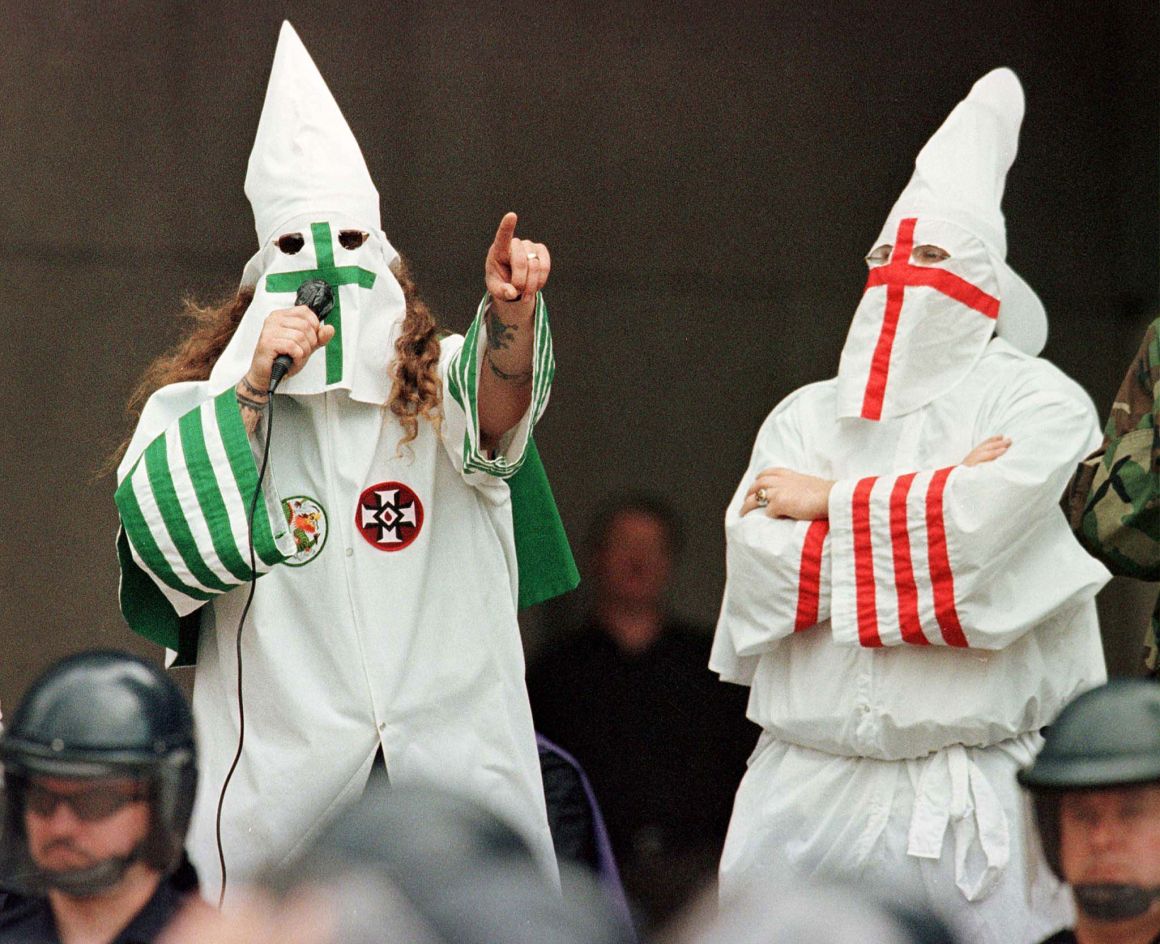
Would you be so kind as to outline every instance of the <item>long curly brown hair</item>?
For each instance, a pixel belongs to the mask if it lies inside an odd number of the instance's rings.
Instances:
[[[405,315],[391,366],[392,386],[387,407],[404,428],[404,435],[399,444],[400,451],[417,437],[419,419],[424,418],[438,430],[440,425],[442,384],[438,374],[440,347],[434,316],[424,301],[419,297],[406,262],[398,256],[391,267],[402,288],[405,299]],[[126,412],[136,425],[147,399],[157,390],[172,383],[207,379],[253,299],[253,289],[243,287],[216,305],[202,306],[188,298],[183,301],[183,316],[192,321],[192,329],[174,348],[155,359],[146,369],[129,399]],[[101,472],[114,470],[129,444],[126,437]]]
[[[391,369],[393,383],[387,406],[404,428],[404,435],[399,445],[400,449],[408,445],[418,435],[418,418],[425,418],[438,432],[441,422],[441,406],[442,384],[437,371],[440,355],[440,346],[435,318],[425,302],[419,297],[405,260],[398,255],[392,269],[404,293],[406,310],[401,332],[395,344],[396,354]]]

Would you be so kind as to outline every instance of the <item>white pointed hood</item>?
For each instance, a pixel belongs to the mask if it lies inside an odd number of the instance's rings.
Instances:
[[[283,22],[248,169],[244,188],[253,208],[260,249],[245,267],[241,285],[254,287],[254,299],[210,376],[211,384],[222,389],[233,384],[247,371],[265,318],[272,311],[293,306],[297,285],[311,278],[325,278],[335,291],[336,305],[326,321],[337,329],[334,340],[313,354],[301,372],[285,380],[277,392],[299,396],[344,388],[353,399],[371,403],[387,403],[390,389],[388,367],[406,307],[401,288],[389,268],[397,255],[380,228],[379,198],[359,146],[309,53],[290,24]],[[344,229],[368,234],[361,245],[346,249],[339,238]],[[299,248],[289,253],[277,244],[280,236],[291,233],[300,235]]]
[[[1016,155],[1018,136],[1024,112],[1024,98],[1020,82],[1011,70],[1003,68],[991,71],[976,82],[967,97],[957,105],[916,157],[914,174],[888,216],[882,233],[892,235],[900,219],[907,217],[935,218],[954,223],[984,241],[1002,260],[1006,255],[1005,221],[1000,207],[1007,174]]]
[[[1047,341],[1047,318],[1042,302],[1021,277],[1006,264],[1007,248],[1005,219],[1001,207],[1007,174],[1015,158],[1026,104],[1022,86],[1012,69],[998,67],[979,79],[917,156],[914,174],[887,218],[882,234],[893,234],[901,219],[915,216],[952,222],[983,241],[993,258],[1000,287],[1001,303],[996,333],[1028,355],[1038,356]]]
[[[1002,67],[982,76],[918,154],[913,176],[892,209],[874,246],[893,246],[889,264],[873,268],[850,330],[838,374],[841,415],[883,420],[907,413],[938,397],[967,374],[995,332],[1026,353],[1037,356],[1046,340],[1046,316],[1040,299],[1006,263],[1006,230],[1001,205],[1007,173],[1015,157],[1025,98],[1013,71]],[[910,249],[932,244],[950,252],[950,258],[940,263],[923,263]]]
[[[381,228],[379,197],[356,140],[309,53],[289,22],[282,23],[263,108],[247,169],[245,192],[253,208],[259,245],[266,243],[285,222],[304,214],[328,211],[361,221],[363,227]]]

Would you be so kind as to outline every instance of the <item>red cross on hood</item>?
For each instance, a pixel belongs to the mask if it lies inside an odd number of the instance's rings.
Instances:
[[[917,155],[913,176],[894,206],[874,247],[892,246],[888,263],[873,266],[843,349],[839,372],[839,414],[876,420],[907,414],[943,394],[968,373],[994,333],[1025,353],[1037,356],[1046,340],[1046,316],[1039,298],[1006,262],[1006,227],[1001,205],[1007,172],[1014,160],[1024,111],[1024,94],[1016,75],[1008,69],[995,69],[979,79]],[[927,265],[911,251],[921,245],[934,245],[950,254],[944,261]]]
[[[982,242],[950,222],[902,219],[891,245],[889,262],[871,267],[863,297],[852,322],[839,367],[839,415],[878,420],[903,415],[930,402],[960,381],[975,364],[993,334],[1000,306],[998,283],[989,255]],[[922,264],[914,252],[916,245],[939,247],[950,256],[939,264]]]

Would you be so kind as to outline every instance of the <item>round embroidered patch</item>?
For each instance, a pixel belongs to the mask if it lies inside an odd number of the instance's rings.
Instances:
[[[420,533],[424,518],[423,507],[417,495],[403,483],[390,481],[367,487],[360,496],[355,517],[355,524],[366,540],[376,549],[384,551],[399,551],[410,545]]]
[[[289,527],[298,547],[298,552],[284,562],[290,566],[302,566],[310,562],[323,550],[328,534],[327,513],[318,501],[308,496],[293,496],[283,501],[283,507]]]

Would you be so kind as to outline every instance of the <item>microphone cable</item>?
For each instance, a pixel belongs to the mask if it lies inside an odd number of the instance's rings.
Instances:
[[[249,592],[239,620],[236,634],[237,692],[239,715],[239,731],[236,751],[221,788],[216,811],[215,832],[220,869],[221,883],[218,906],[220,910],[224,902],[227,879],[227,873],[221,829],[225,795],[242,755],[245,732],[245,723],[243,694],[242,630],[255,595],[257,577],[253,527],[258,500],[267,471],[273,425],[275,391],[292,365],[290,355],[280,354],[271,366],[271,376],[268,389],[266,436],[256,485],[247,516],[248,553],[251,572]],[[302,283],[296,292],[295,305],[307,305],[321,322],[332,312],[335,302],[332,287],[323,279],[311,279]]]
[[[271,389],[267,405],[266,435],[258,478],[247,516],[248,547],[251,575],[249,592],[238,623],[235,648],[237,664],[237,694],[239,714],[239,731],[236,751],[221,788],[217,805],[215,830],[221,880],[218,909],[223,906],[227,880],[227,871],[221,832],[224,803],[226,792],[242,756],[245,733],[245,723],[243,693],[242,630],[255,595],[257,578],[253,526],[258,501],[267,470],[274,417],[274,390]]]

